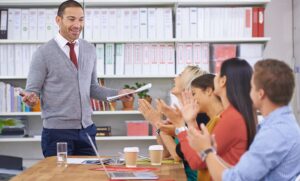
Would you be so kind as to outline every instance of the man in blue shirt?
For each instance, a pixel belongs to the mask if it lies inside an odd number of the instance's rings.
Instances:
[[[242,156],[236,166],[231,167],[215,154],[214,145],[216,145],[204,125],[201,126],[202,132],[194,129],[189,130],[189,138],[190,144],[195,150],[199,151],[202,159],[205,160],[213,180],[245,180],[249,181],[256,180],[268,180],[272,181],[293,180],[300,174],[300,128],[291,110],[288,106],[293,94],[295,83],[293,72],[291,68],[284,62],[272,59],[268,59],[257,62],[254,67],[254,71],[251,82],[251,90],[250,95],[254,105],[261,113],[264,118],[259,124],[256,136],[248,151]]]

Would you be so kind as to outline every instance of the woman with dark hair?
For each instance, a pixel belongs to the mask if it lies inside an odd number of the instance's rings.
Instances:
[[[214,78],[214,94],[220,98],[223,106],[223,112],[218,114],[220,115],[220,119],[215,122],[213,127],[209,128],[209,132],[215,135],[216,142],[218,146],[216,151],[221,158],[231,165],[235,165],[239,160],[241,156],[248,148],[255,134],[255,114],[253,110],[252,102],[249,95],[250,91],[250,82],[252,74],[252,68],[245,60],[234,58],[233,59],[229,59],[223,62],[220,74]],[[195,100],[187,100],[181,110],[176,110],[166,106],[163,102],[161,102],[162,112],[173,121],[172,122],[176,127],[178,137],[182,146],[182,151],[192,169],[197,169],[201,170],[198,176],[198,180],[210,180],[206,166],[202,160],[205,156],[200,157],[195,150],[192,152],[189,144],[188,145],[186,128],[184,128],[183,119],[190,125],[195,125],[194,115],[197,110],[197,105],[201,107],[201,101],[201,97],[194,97]],[[206,113],[207,113],[211,110],[205,109]],[[189,96],[183,96],[184,100]],[[206,127],[211,124],[209,122]],[[199,127],[192,126],[197,129]],[[206,173],[202,170],[206,169]],[[211,121],[214,118],[210,117]]]
[[[214,81],[215,89],[215,94],[221,98],[224,109],[231,109],[231,106],[238,111],[238,112],[243,118],[246,124],[247,134],[247,149],[252,142],[256,132],[256,123],[257,121],[256,114],[253,108],[253,104],[249,94],[251,89],[251,85],[250,85],[252,73],[253,73],[252,68],[246,60],[237,58],[232,58],[223,62],[220,70],[220,74],[216,76]]]

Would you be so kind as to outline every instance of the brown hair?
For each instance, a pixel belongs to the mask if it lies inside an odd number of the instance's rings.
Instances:
[[[65,9],[69,7],[79,7],[83,9],[82,5],[76,1],[72,0],[68,0],[66,1],[65,1],[61,4],[60,5],[58,8],[57,16],[58,16],[62,17]]]
[[[208,88],[212,88],[210,89],[214,90],[214,79],[215,75],[207,73],[208,74],[204,74],[196,78],[191,82],[191,86],[197,88],[201,88],[199,89],[206,90]]]
[[[285,62],[274,59],[265,59],[267,60],[262,60],[257,62],[254,67],[254,84],[256,85],[257,89],[263,89],[265,92],[268,98],[274,103],[278,105],[287,105],[290,101],[292,97],[295,85],[295,83],[293,71]]]

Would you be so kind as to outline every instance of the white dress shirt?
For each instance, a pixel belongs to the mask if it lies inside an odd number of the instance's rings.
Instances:
[[[64,38],[60,33],[58,33],[55,38],[54,38],[57,43],[59,46],[67,56],[68,57],[70,58],[69,52],[70,54],[70,49],[68,45],[67,44],[69,41]],[[78,61],[79,49],[79,42],[77,38],[74,42],[70,42],[73,43],[75,42],[75,47],[74,47],[77,59]]]

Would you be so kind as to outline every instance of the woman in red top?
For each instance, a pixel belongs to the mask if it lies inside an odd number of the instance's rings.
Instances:
[[[252,102],[249,95],[250,91],[250,83],[252,72],[251,66],[244,60],[236,58],[225,60],[221,67],[220,74],[217,75],[214,80],[215,94],[220,97],[224,110],[220,115],[220,119],[211,132],[215,135],[216,142],[218,146],[217,151],[218,155],[228,163],[233,165],[237,163],[242,154],[246,151],[254,138],[256,126],[256,117],[252,106]],[[176,127],[177,131],[177,135],[181,144],[181,149],[191,168],[194,169],[198,169],[206,167],[199,156],[200,155],[191,148],[187,140],[187,135],[182,116],[185,112],[182,112],[178,109],[172,109],[161,102],[162,112],[168,117]],[[200,176],[197,180],[202,180]],[[189,122],[193,120],[185,120]]]

